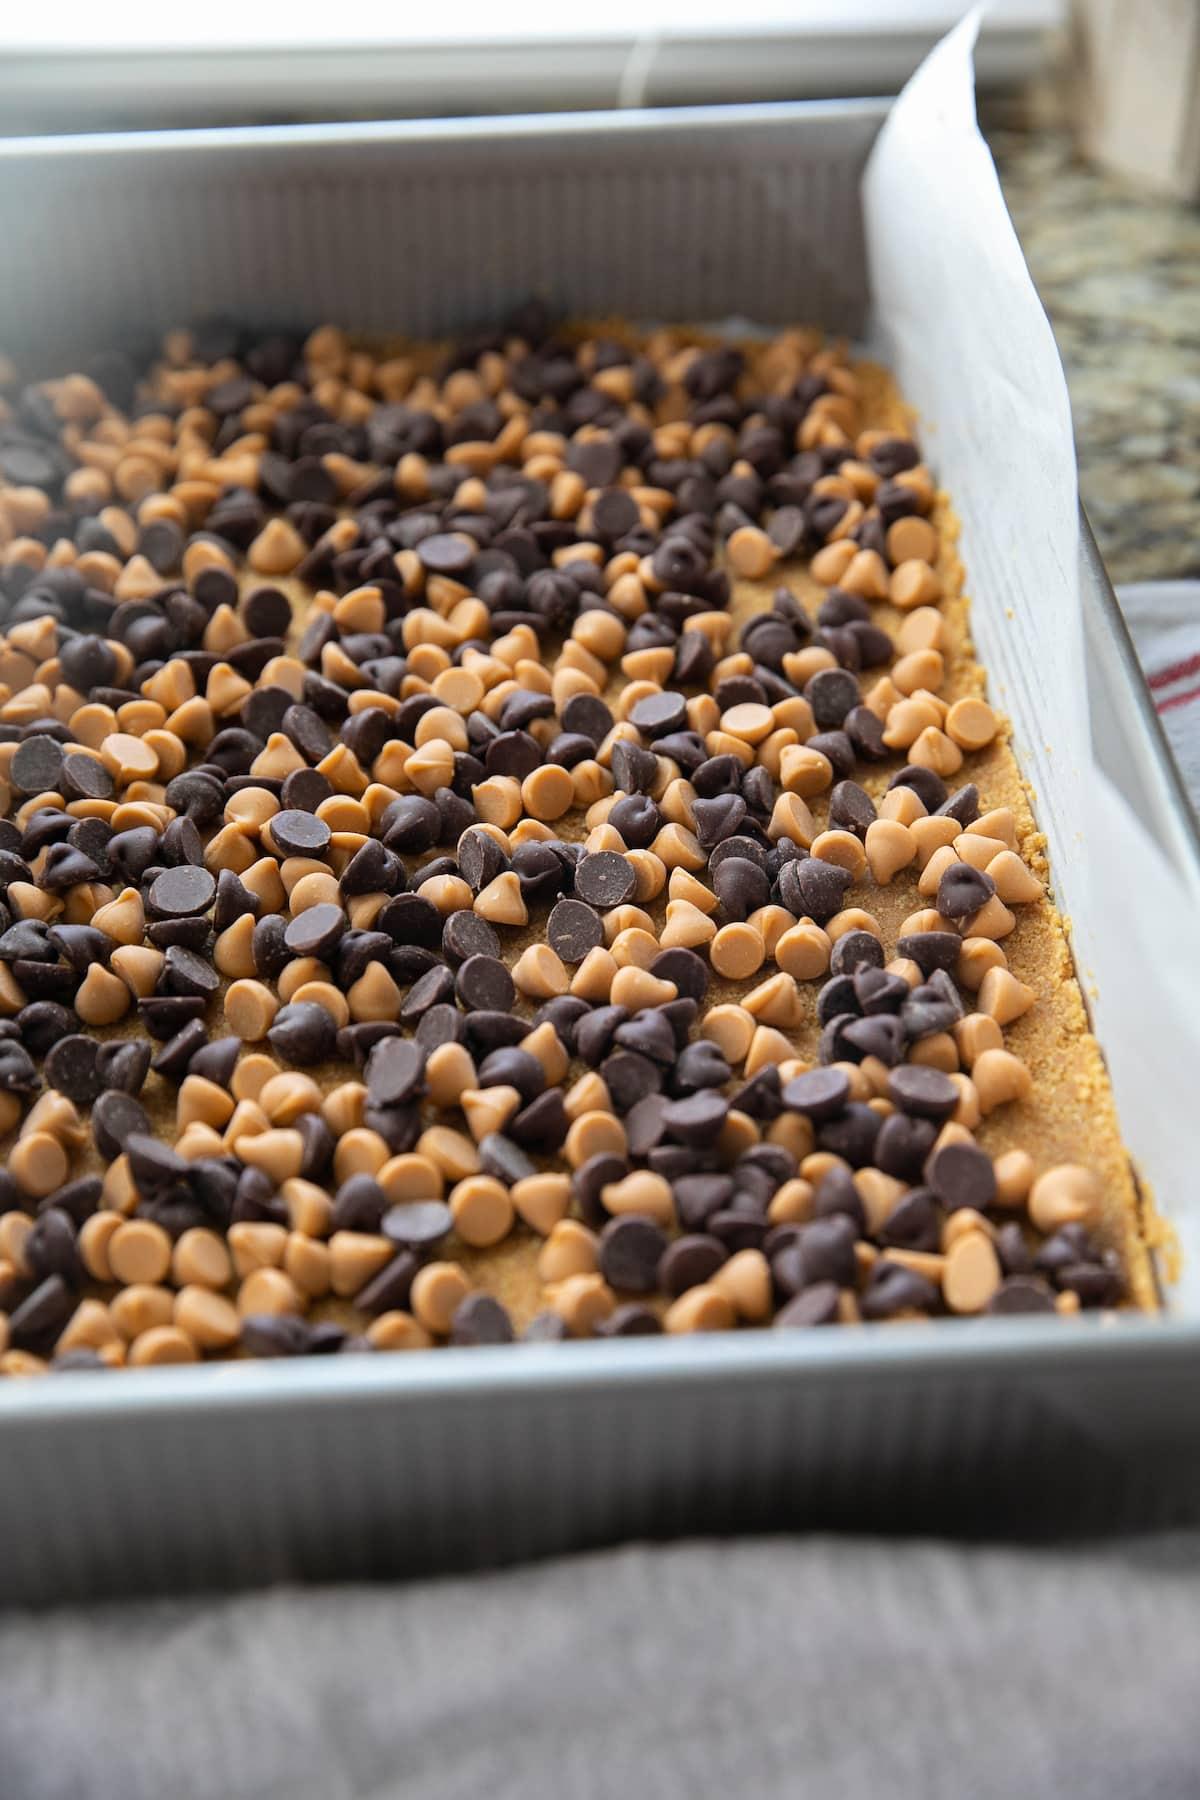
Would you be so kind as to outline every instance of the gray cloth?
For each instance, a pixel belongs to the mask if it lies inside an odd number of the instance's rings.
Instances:
[[[5,1800],[241,1800],[372,1800],[411,1795],[428,1800],[688,1800],[814,1795],[826,1800],[1063,1800],[1178,1800],[1200,1794],[1200,1540],[1182,1536],[1063,1551],[821,1538],[636,1547],[479,1577],[387,1587],[271,1591],[202,1602],[163,1602],[0,1619],[0,1788]]]

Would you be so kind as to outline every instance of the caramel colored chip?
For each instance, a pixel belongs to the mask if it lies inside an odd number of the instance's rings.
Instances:
[[[413,1314],[423,1328],[437,1337],[448,1336],[456,1308],[471,1290],[467,1276],[457,1264],[444,1261],[433,1261],[419,1269],[412,1283],[411,1304]]]

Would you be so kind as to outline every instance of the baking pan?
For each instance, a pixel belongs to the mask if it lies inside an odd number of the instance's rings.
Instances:
[[[818,1524],[932,1530],[1080,1530],[1189,1517],[1200,1489],[1200,1324],[1135,1316],[1073,1324],[1019,1320],[444,1352],[423,1356],[157,1370],[105,1381],[81,1374],[0,1386],[0,1590],[9,1602],[190,1586],[460,1568],[641,1535]],[[60,368],[94,348],[221,310],[262,325],[335,319],[367,330],[445,331],[486,318],[534,290],[568,312],[815,322],[855,336],[869,324],[859,178],[887,106],[863,101],[612,116],[38,140],[0,145],[0,239],[6,246],[0,340],[30,367]],[[1158,732],[1150,730],[1139,678],[1102,570],[1085,536],[1083,576],[1099,753],[1190,882],[1200,883],[1195,832]]]

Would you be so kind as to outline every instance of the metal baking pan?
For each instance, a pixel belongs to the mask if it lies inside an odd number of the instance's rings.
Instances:
[[[104,1381],[83,1374],[0,1386],[0,1592],[10,1604],[136,1590],[460,1568],[642,1535],[807,1525],[944,1530],[1083,1530],[1188,1517],[1200,1492],[1200,1324],[1132,1316],[1104,1322],[1011,1321],[507,1348],[291,1364],[242,1364],[150,1371]],[[0,144],[0,345],[47,371],[102,346],[220,310],[264,324],[334,319],[369,330],[443,331],[486,318],[534,290],[569,312],[816,322],[855,336],[869,319],[858,180],[887,104],[854,102],[589,117],[40,140]],[[1200,884],[1195,830],[1156,726],[1102,569],[1085,532],[1083,581],[1100,754],[1188,879]]]

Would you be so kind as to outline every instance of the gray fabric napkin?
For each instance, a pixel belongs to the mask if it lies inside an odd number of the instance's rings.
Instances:
[[[202,1602],[163,1602],[0,1618],[0,1791],[7,1800],[163,1800],[386,1799],[438,1800],[705,1800],[709,1796],[813,1796],[832,1800],[1044,1800],[1183,1800],[1200,1794],[1200,1539],[1178,1535],[1073,1551],[817,1538],[638,1546],[490,1575],[401,1586],[271,1591]]]

